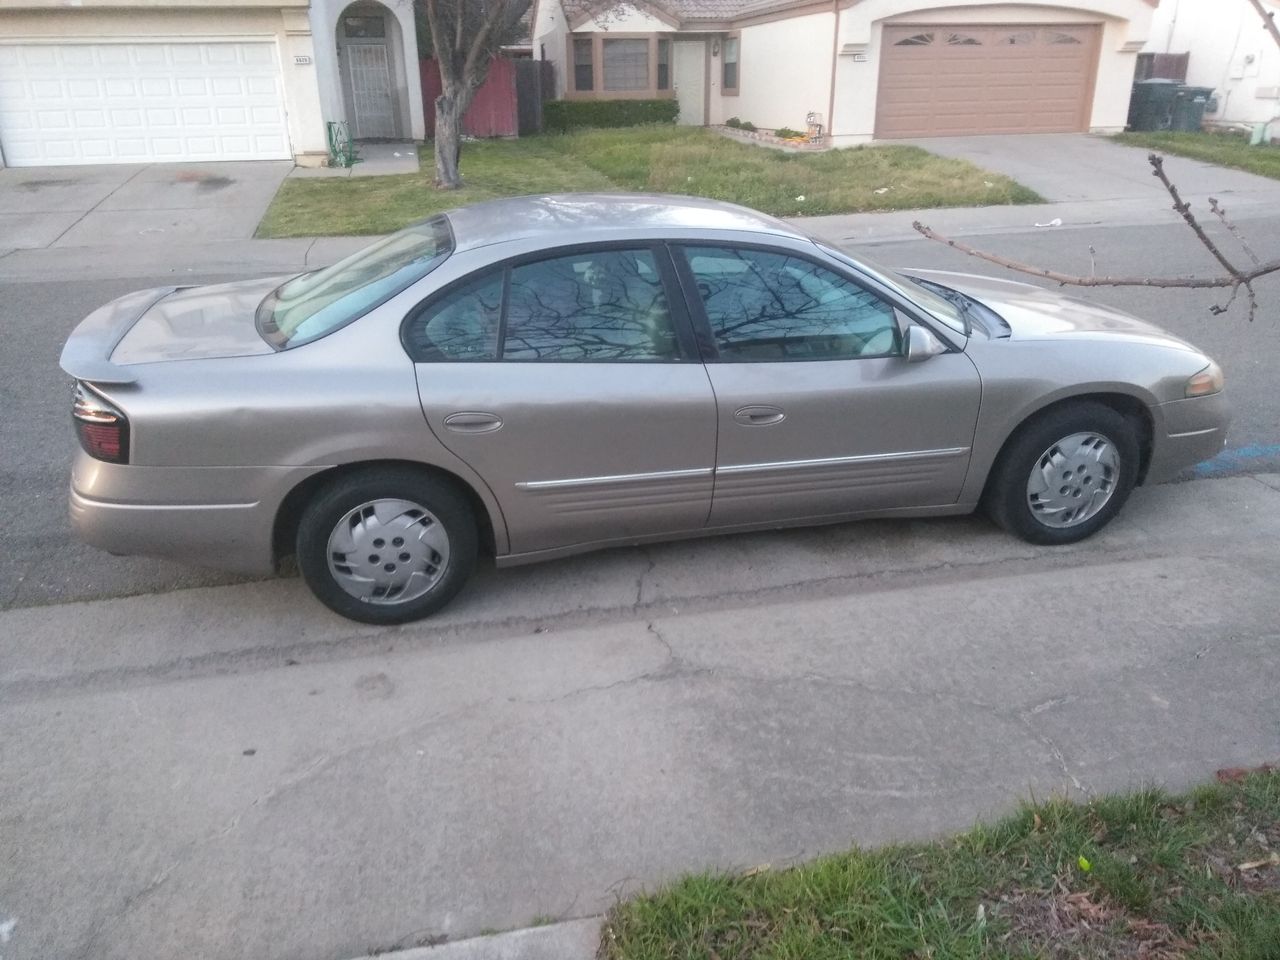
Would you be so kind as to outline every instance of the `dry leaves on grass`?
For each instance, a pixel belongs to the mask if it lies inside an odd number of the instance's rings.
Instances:
[[[1013,945],[1030,951],[1045,960],[1182,960],[1193,946],[1165,925],[1132,915],[1120,907],[1084,891],[1071,892],[1059,881],[1053,891],[1022,891],[1002,897],[997,909],[1011,927],[1004,939]]]

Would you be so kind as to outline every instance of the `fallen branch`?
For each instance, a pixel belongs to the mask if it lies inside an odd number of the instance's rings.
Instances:
[[[1225,312],[1234,302],[1243,287],[1249,299],[1248,320],[1254,320],[1258,304],[1252,281],[1272,273],[1280,272],[1280,259],[1262,263],[1215,199],[1210,200],[1211,209],[1255,263],[1251,269],[1243,270],[1235,266],[1206,233],[1163,169],[1163,157],[1151,153],[1148,159],[1153,168],[1153,175],[1159,179],[1173,200],[1173,208],[1182,218],[1218,263],[1227,271],[1226,275],[1209,277],[1184,276],[1174,277],[1097,276],[1091,247],[1091,275],[1087,277],[1064,273],[1015,260],[977,249],[962,242],[939,234],[919,221],[913,221],[913,228],[926,238],[943,243],[960,252],[1015,271],[1053,281],[1061,285],[1089,287],[1135,287],[1198,289],[1215,289],[1230,288],[1231,294],[1225,304],[1211,306],[1210,311],[1216,315]]]

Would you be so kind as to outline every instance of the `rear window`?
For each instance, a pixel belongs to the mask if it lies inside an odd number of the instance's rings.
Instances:
[[[378,241],[329,267],[291,279],[267,296],[257,309],[257,326],[261,335],[276,349],[286,349],[319,339],[362,316],[423,278],[447,258],[453,249],[452,234],[446,218],[439,216],[411,226]]]

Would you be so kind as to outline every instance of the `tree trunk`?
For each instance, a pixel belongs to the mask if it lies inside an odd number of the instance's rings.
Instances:
[[[462,185],[459,169],[462,116],[466,109],[460,102],[460,98],[442,93],[435,101],[436,116],[434,140],[434,152],[436,173],[435,182],[438,189],[459,189]]]

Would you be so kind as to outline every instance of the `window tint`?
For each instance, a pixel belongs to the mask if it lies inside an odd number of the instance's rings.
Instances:
[[[504,360],[577,361],[646,361],[676,359],[676,338],[662,283],[652,252],[645,250],[610,250],[588,252],[518,266],[512,269],[503,352]]]
[[[496,360],[501,313],[503,286],[503,272],[499,271],[456,289],[434,303],[410,324],[406,338],[408,347],[415,362]]]
[[[706,247],[689,247],[684,250],[703,302],[721,359],[744,361],[771,360],[829,360],[900,354],[900,334],[892,306],[858,285],[806,259],[753,249]]]

